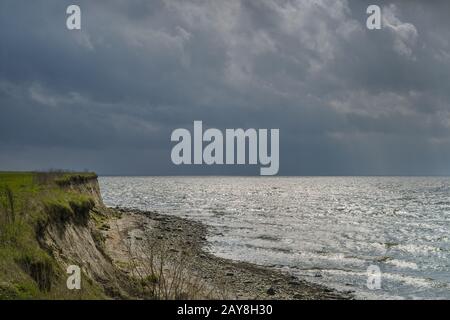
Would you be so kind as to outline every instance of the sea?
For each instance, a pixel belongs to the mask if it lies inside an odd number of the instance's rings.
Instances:
[[[353,292],[358,299],[450,299],[450,177],[224,177],[220,176],[198,177],[105,177],[98,179],[105,204],[112,207],[118,206],[158,212],[202,222],[209,227],[206,250],[220,257],[249,262],[287,272],[307,281],[322,284],[338,290]]]

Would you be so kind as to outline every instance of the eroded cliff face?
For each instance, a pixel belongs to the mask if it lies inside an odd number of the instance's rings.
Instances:
[[[101,229],[107,227],[106,221],[117,214],[105,207],[102,200],[99,185],[96,177],[88,179],[75,179],[67,181],[59,186],[65,191],[78,194],[89,198],[91,202],[90,208],[78,208],[72,205],[73,214],[67,215],[65,219],[59,219],[49,222],[42,231],[40,237],[40,242],[45,249],[50,252],[62,270],[67,270],[68,266],[75,265],[81,268],[82,274],[82,283],[86,281],[98,286],[104,291],[105,297],[116,298],[127,298],[133,290],[130,280],[125,274],[116,268],[104,251],[104,239]]]

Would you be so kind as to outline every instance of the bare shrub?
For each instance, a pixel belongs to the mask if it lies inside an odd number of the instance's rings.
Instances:
[[[213,289],[209,288],[204,280],[200,277],[194,274],[191,267],[195,262],[196,257],[186,252],[179,252],[169,247],[164,240],[155,240],[144,237],[137,240],[130,236],[128,239],[121,239],[126,244],[128,260],[127,266],[130,276],[137,280],[141,293],[142,297],[159,300],[198,299],[204,299],[213,298],[218,295]]]

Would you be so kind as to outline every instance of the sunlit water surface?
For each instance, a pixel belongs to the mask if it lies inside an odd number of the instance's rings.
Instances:
[[[450,178],[358,177],[279,177],[272,178],[252,177],[100,177],[100,184],[104,200],[107,205],[137,208],[143,210],[152,210],[200,221],[210,226],[209,250],[219,256],[283,269],[310,281],[322,283],[344,291],[352,290],[361,298],[450,298]],[[371,265],[377,265],[382,271],[381,290],[368,290],[367,285],[367,268]]]

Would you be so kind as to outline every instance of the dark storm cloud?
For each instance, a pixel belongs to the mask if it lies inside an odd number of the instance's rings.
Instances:
[[[203,120],[205,126],[222,128],[280,128],[281,159],[280,174],[450,174],[450,23],[447,18],[450,7],[448,1],[342,1],[320,0],[142,1],[77,1],[82,10],[82,31],[68,31],[65,27],[65,9],[73,1],[2,1],[0,5],[0,112],[0,169],[91,168],[101,173],[122,174],[256,174],[259,168],[175,167],[170,162],[170,132],[179,127],[191,128],[193,120]],[[378,32],[365,29],[366,7],[376,2],[383,7],[383,29]]]

